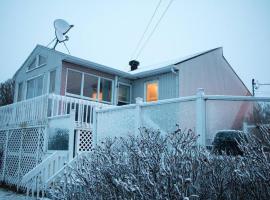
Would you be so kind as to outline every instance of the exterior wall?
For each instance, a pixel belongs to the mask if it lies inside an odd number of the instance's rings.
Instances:
[[[170,72],[168,73],[160,74],[158,75],[145,78],[137,79],[139,80],[134,80],[132,84],[132,103],[135,103],[135,98],[139,97],[143,98],[145,102],[145,83],[149,81],[158,80],[158,90],[159,100],[179,97],[179,76],[178,72],[174,73]]]
[[[60,84],[61,68],[62,62],[61,64],[61,59],[62,59],[60,55],[54,52],[54,50],[48,50],[47,48],[43,48],[39,46],[37,46],[33,51],[33,52],[23,65],[17,72],[14,77],[15,83],[15,102],[17,101],[18,85],[21,82],[23,82],[23,98],[24,100],[26,96],[27,84],[27,80],[40,75],[44,75],[43,78],[43,89],[42,94],[44,94],[48,93],[49,79],[49,72],[56,69],[56,85],[55,91],[56,89],[56,94],[60,94]],[[47,61],[46,60],[46,65],[43,66],[32,70],[28,72],[28,68],[31,63],[35,59],[36,55],[41,55],[45,57]]]
[[[180,96],[190,96],[196,94],[197,88],[204,88],[206,94],[211,95],[236,95],[241,96],[250,95],[248,90],[237,75],[235,73],[223,56],[222,52],[222,48],[216,50],[197,57],[182,63],[178,64],[177,67],[179,70],[179,74]]]

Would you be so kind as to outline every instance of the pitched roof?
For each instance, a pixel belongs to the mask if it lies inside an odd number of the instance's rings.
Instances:
[[[80,65],[89,68],[116,75],[126,78],[133,79],[141,78],[155,75],[163,73],[170,72],[174,66],[186,61],[216,50],[221,48],[221,47],[198,53],[185,57],[176,59],[158,64],[159,65],[154,65],[146,67],[141,67],[136,70],[132,71],[123,71],[118,69],[93,62],[73,56],[59,51],[53,50],[47,47],[41,45],[37,45],[22,65],[16,72],[14,76],[15,77],[18,72],[31,57],[33,53],[34,53],[36,49],[40,48],[44,49],[48,51],[52,51],[57,54],[61,56],[63,61],[64,61]]]

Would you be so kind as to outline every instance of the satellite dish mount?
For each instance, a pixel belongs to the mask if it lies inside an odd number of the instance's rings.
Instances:
[[[55,49],[58,44],[63,43],[65,47],[69,53],[70,55],[70,53],[65,43],[65,41],[68,41],[69,39],[70,38],[66,35],[73,26],[74,28],[74,25],[70,25],[69,23],[62,19],[56,19],[54,22],[55,34],[55,38],[46,46],[49,46],[54,40],[55,42],[55,43],[52,49]]]

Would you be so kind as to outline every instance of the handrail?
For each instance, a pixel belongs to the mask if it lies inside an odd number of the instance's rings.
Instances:
[[[60,157],[64,157],[66,156],[67,158],[67,151],[57,151],[53,153],[44,160],[33,169],[23,176],[22,181],[21,179],[21,184],[25,184],[26,183],[33,178],[39,174],[44,168],[44,167],[48,166],[51,162]]]

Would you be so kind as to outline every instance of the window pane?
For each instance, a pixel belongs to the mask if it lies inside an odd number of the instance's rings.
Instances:
[[[48,150],[68,150],[69,138],[69,130],[64,128],[49,128],[48,148]]]
[[[146,86],[146,100],[147,102],[152,101],[157,101],[158,99],[158,84],[157,82],[153,82],[151,83],[147,83]]]
[[[34,79],[27,81],[27,93],[26,97],[27,99],[35,97],[34,96]]]
[[[123,102],[130,103],[130,86],[119,84],[118,97],[118,101]]]
[[[41,66],[46,64],[46,58],[43,56],[39,55],[38,58],[38,66]]]
[[[111,102],[112,92],[112,81],[104,79],[101,78],[100,87],[99,100],[102,101]]]
[[[95,99],[97,99],[98,82],[98,77],[93,76],[85,74],[84,77],[84,83],[83,94],[85,97],[89,97]]]
[[[35,91],[35,97],[38,96],[42,95],[43,85],[43,76],[40,76],[36,78],[35,81],[35,86],[36,84]]]
[[[49,89],[49,93],[55,93],[55,82],[56,74],[56,70],[52,71],[50,73],[50,82]]]
[[[31,63],[28,68],[28,70],[30,70],[36,68],[36,57]]]
[[[23,83],[22,82],[18,84],[18,90],[17,101],[21,101],[22,100],[23,88]]]
[[[81,94],[81,87],[82,77],[82,73],[69,70],[68,73],[67,83],[67,87],[66,91],[69,93],[79,95]]]

